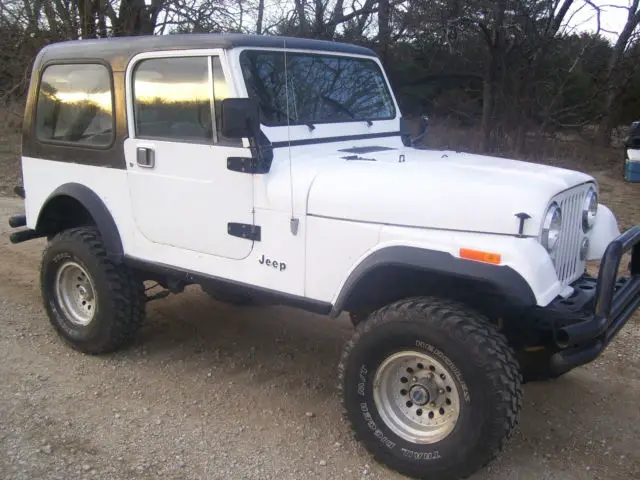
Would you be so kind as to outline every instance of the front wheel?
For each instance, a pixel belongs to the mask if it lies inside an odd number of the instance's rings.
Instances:
[[[356,436],[380,462],[406,475],[426,479],[444,479],[465,478],[490,461],[500,450],[515,429],[521,404],[521,381],[518,365],[505,339],[482,315],[459,303],[433,298],[418,298],[401,301],[377,311],[357,326],[355,335],[346,346],[339,369],[345,409]]]

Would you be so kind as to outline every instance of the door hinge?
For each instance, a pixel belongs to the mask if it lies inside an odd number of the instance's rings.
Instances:
[[[248,157],[227,157],[227,166],[228,170],[244,173],[256,174],[267,173],[264,167],[258,158]]]
[[[228,223],[228,235],[234,236],[255,241],[261,241],[261,227],[253,225],[240,223]]]

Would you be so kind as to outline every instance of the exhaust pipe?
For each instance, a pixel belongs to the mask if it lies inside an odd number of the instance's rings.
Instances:
[[[26,216],[24,215],[15,215],[11,217],[10,216],[9,223],[10,227],[15,228],[22,227],[26,225]]]
[[[24,230],[11,234],[9,238],[11,243],[14,244],[22,243],[23,242],[34,239],[43,237],[46,235],[38,233],[34,230],[28,229],[29,230]]]

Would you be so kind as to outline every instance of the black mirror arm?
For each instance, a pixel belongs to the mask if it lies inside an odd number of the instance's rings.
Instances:
[[[250,148],[253,154],[257,160],[259,164],[262,164],[262,151],[259,140],[258,136],[258,132],[256,132],[253,125],[251,121],[247,117],[246,124],[248,135],[248,139],[250,144]]]

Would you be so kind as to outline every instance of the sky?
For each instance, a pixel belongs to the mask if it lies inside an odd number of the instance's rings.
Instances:
[[[600,22],[602,35],[612,41],[616,40],[626,21],[628,12],[627,8],[630,4],[632,0],[575,0],[571,10],[572,16],[568,18],[567,24],[568,31],[573,30],[577,32],[584,31],[588,31],[595,32],[597,28],[597,16],[595,10],[585,2],[589,1],[593,4],[599,6],[601,10]],[[291,8],[292,0],[265,0],[266,10],[273,12],[282,10],[283,5]],[[148,5],[152,0],[145,0]],[[346,6],[352,2],[345,2]]]
[[[593,0],[592,3],[599,6],[601,10],[600,25],[601,23],[601,34],[614,42],[626,22],[628,11],[625,7],[630,6],[631,0]],[[577,0],[572,10],[573,15],[568,22],[569,28],[573,28],[579,31],[591,31],[595,32],[597,28],[597,18],[595,10],[586,4],[581,0]]]

